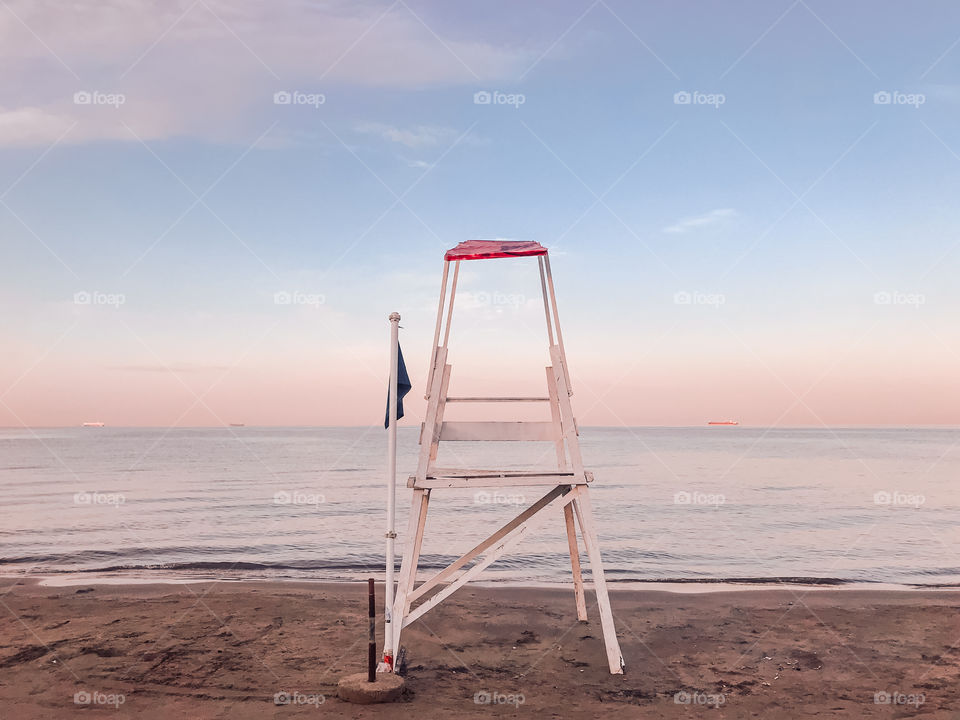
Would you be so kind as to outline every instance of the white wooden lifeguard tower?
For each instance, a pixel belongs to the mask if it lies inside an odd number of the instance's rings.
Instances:
[[[399,650],[401,630],[445,599],[510,550],[543,523],[559,517],[553,513],[562,508],[569,547],[578,620],[587,621],[587,616],[576,527],[578,523],[590,562],[610,673],[622,674],[624,665],[614,626],[589,495],[593,474],[584,470],[570,398],[572,394],[547,249],[535,242],[468,241],[445,253],[441,290],[426,396],[428,403],[420,438],[418,472],[407,481],[413,492],[405,548],[389,627],[393,637],[384,639],[387,650]],[[546,369],[546,397],[448,397],[451,367],[447,362],[449,333],[461,261],[520,257],[537,257],[540,274],[551,363]],[[538,486],[550,488],[542,498],[432,578],[415,587],[418,565],[429,502],[434,491],[449,488]],[[556,447],[556,470],[529,471],[435,467],[435,463],[440,441],[551,441]],[[445,406],[454,403],[549,403],[552,420],[544,422],[444,422]],[[454,271],[447,304],[447,285],[451,262]]]

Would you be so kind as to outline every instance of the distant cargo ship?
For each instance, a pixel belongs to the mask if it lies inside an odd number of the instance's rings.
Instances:
[[[725,420],[721,421],[709,421],[707,424],[711,426],[735,426],[739,425],[739,421],[731,420]]]
[[[102,422],[83,422],[81,427],[104,427],[106,423]]]

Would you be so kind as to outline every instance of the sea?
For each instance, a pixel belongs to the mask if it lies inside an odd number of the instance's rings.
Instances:
[[[384,575],[387,479],[387,433],[381,428],[277,427],[169,428],[0,428],[0,574],[77,580],[262,579],[353,581]],[[580,428],[584,464],[596,477],[590,488],[606,577],[610,582],[862,584],[941,587],[960,584],[960,428],[769,428],[719,426],[711,427]],[[546,488],[436,489],[430,500],[420,575],[426,577],[468,550],[539,497]],[[558,513],[484,573],[488,582],[537,585],[569,582],[571,572],[562,513]],[[548,467],[556,458],[551,444],[459,443],[441,446],[441,466],[524,468]],[[398,440],[397,565],[404,546],[411,493],[405,479],[416,470],[417,429],[401,427]]]

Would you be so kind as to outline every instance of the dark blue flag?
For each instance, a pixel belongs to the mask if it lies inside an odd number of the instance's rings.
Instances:
[[[397,384],[397,418],[398,420],[404,416],[403,406],[402,402],[403,398],[412,388],[405,365],[401,349],[398,343],[398,361]],[[385,417],[384,427],[389,429],[390,419],[389,392],[388,387],[387,407]]]

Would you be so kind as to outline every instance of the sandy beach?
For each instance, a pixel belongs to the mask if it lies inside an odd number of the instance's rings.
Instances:
[[[628,672],[622,676],[608,675],[593,597],[588,595],[591,622],[577,623],[571,592],[560,588],[476,587],[465,589],[405,631],[407,677],[406,710],[421,718],[508,716],[555,717],[670,718],[709,713],[709,717],[895,717],[954,718],[960,709],[956,688],[960,665],[960,596],[956,592],[789,588],[682,593],[651,588],[614,589],[611,598]],[[336,699],[336,682],[340,676],[365,668],[365,590],[358,584],[255,582],[46,586],[30,580],[5,579],[1,585],[3,613],[0,653],[0,715],[5,718],[106,717],[172,718],[355,717],[388,717],[396,706],[353,706]]]

